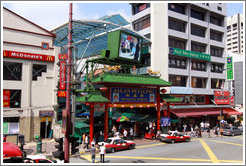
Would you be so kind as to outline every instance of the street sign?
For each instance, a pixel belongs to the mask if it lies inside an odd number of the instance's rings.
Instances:
[[[46,126],[48,126],[49,122],[49,120],[47,116],[46,118]]]
[[[167,126],[171,126],[171,121],[170,117],[162,117],[161,120],[161,125],[162,127]]]

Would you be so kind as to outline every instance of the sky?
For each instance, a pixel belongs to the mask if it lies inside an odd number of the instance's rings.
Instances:
[[[55,2],[55,1],[51,2],[29,1],[18,2],[2,1],[2,5],[7,8],[27,19],[44,28],[48,30],[54,29],[64,23],[68,22],[69,8],[69,2],[64,1],[59,2],[59,1]],[[131,10],[131,6],[129,3],[115,2],[106,2],[102,3],[98,2],[89,1],[85,2],[73,2],[73,19],[77,20],[86,19],[96,19],[106,15],[110,15],[119,13],[130,22]],[[227,8],[227,17],[238,13],[243,13],[243,3],[228,3]]]

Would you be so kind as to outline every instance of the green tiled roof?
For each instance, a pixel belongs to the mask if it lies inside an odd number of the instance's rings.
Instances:
[[[161,94],[161,97],[164,101],[169,102],[182,102],[182,98],[178,97],[175,97],[168,94]]]
[[[106,97],[102,96],[101,92],[91,92],[91,93],[87,95],[82,97],[78,97],[76,100],[77,103],[94,102],[109,102],[109,101]]]
[[[166,81],[156,76],[142,75],[137,75],[118,73],[112,73],[108,72],[110,73],[106,73],[98,77],[93,79],[92,82],[93,83],[110,83],[127,84],[135,84],[140,85],[138,84],[144,85],[161,86],[171,86],[171,82]]]

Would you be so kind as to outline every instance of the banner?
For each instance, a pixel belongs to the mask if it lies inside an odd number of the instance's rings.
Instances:
[[[65,84],[66,78],[66,61],[60,61],[60,90],[65,90],[66,88],[66,82]]]
[[[111,102],[156,102],[156,89],[138,88],[128,88],[112,87],[111,90]]]
[[[230,104],[230,92],[228,91],[213,91],[215,92],[214,97],[214,99],[215,103],[219,105],[220,104]]]
[[[62,128],[61,126],[62,130],[62,133],[65,134],[66,134],[67,126],[67,111],[68,110],[64,109],[62,111]]]
[[[10,90],[3,90],[3,107],[10,107]]]
[[[233,61],[232,57],[227,57],[227,80],[233,80]]]
[[[4,50],[3,52],[3,56],[6,57],[14,58],[25,59],[34,60],[43,61],[47,61],[54,62],[55,58],[55,56],[49,55],[44,55],[32,53],[28,53],[22,52],[12,51]]]
[[[58,97],[66,97],[67,92],[65,91],[58,91]]]
[[[171,121],[170,117],[162,117],[161,120],[161,125],[162,127],[167,126],[171,126]]]

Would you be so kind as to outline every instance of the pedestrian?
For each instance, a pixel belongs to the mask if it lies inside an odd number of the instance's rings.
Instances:
[[[185,123],[183,126],[183,134],[186,134],[186,130],[187,126]]]
[[[208,138],[210,138],[210,126],[209,128],[208,126],[207,131]]]
[[[198,131],[198,137],[201,138],[202,136],[202,128],[200,127]]]
[[[214,131],[215,135],[215,138],[218,138],[218,132],[217,128],[219,127],[215,127]]]
[[[125,128],[123,134],[125,140],[126,140],[127,134],[127,130]]]
[[[200,124],[201,129],[203,132],[204,128],[204,125],[203,120]]]
[[[221,139],[223,136],[223,128],[221,126],[220,133]]]
[[[91,142],[91,148],[93,144],[95,147],[95,142],[94,138]]]
[[[83,133],[82,138],[82,147],[85,147],[85,135],[87,134]]]
[[[130,137],[132,141],[133,139],[133,128],[131,126],[130,131]]]
[[[207,121],[205,121],[204,126],[204,130],[207,131]]]
[[[120,134],[119,131],[116,131],[114,135],[114,137],[120,138],[119,137]]]
[[[20,148],[23,152],[24,149],[25,141],[25,136],[21,134],[19,136]]]
[[[199,129],[199,128],[196,124],[195,129],[195,134],[198,138],[199,133],[198,131]]]
[[[100,148],[100,162],[103,163],[104,163],[105,153],[106,155],[106,149],[104,145],[104,143],[102,143],[102,146]]]
[[[194,138],[196,136],[194,132],[193,125],[191,125],[191,129],[190,136],[190,138],[192,134]]]
[[[89,147],[88,148],[89,143],[88,136],[86,133],[85,138],[85,148],[88,149]]]
[[[92,163],[96,163],[95,162],[96,151],[95,144],[92,144],[92,148],[90,150]]]

